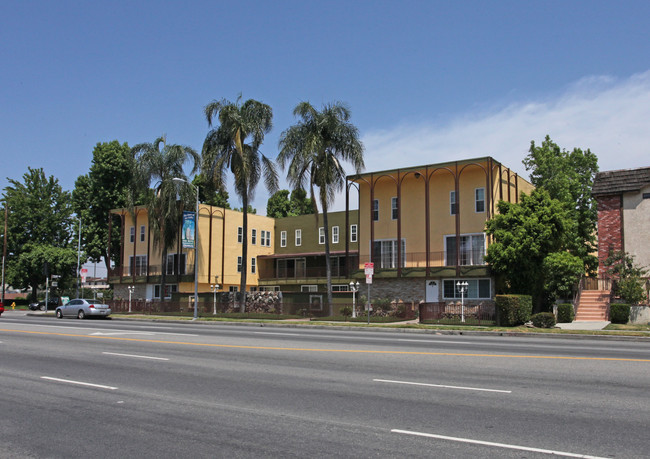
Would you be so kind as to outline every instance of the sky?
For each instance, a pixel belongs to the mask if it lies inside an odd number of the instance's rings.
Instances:
[[[539,145],[547,134],[564,149],[588,148],[598,156],[601,170],[650,166],[648,139],[650,131],[650,2],[589,0],[409,1],[183,1],[1,1],[0,8],[0,190],[8,185],[7,177],[20,180],[30,166],[57,178],[65,190],[72,190],[78,176],[88,173],[95,144],[116,139],[132,146],[166,134],[169,143],[188,145],[200,152],[208,127],[202,108],[213,100],[257,99],[273,107],[274,129],[267,135],[261,152],[274,159],[280,134],[295,122],[292,109],[303,100],[318,107],[337,100],[348,104],[365,146],[366,172],[490,155],[527,178],[522,162],[533,140]],[[253,206],[264,215],[268,193],[260,183]],[[234,192],[230,191],[231,206],[241,206]],[[334,209],[344,209],[344,200],[339,197]]]

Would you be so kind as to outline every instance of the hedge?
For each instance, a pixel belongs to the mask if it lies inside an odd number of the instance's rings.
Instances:
[[[557,323],[569,323],[573,322],[574,318],[574,312],[573,305],[569,303],[563,303],[557,305]]]
[[[630,312],[630,304],[610,304],[610,319],[612,323],[621,324],[626,324],[629,322]]]
[[[543,312],[535,314],[531,317],[531,321],[536,328],[553,328],[556,324],[555,316],[549,312]]]
[[[495,298],[496,310],[497,312],[498,324],[502,326],[516,326],[521,325],[529,321],[532,313],[532,297],[528,295],[497,295]]]

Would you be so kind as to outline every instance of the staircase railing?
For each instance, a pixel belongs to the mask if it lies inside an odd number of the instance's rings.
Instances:
[[[600,291],[606,291],[611,292],[612,286],[612,279],[609,277],[589,277],[583,276],[578,283],[573,298],[573,305],[575,317],[577,317],[580,300],[583,290]],[[607,314],[609,315],[609,301]]]

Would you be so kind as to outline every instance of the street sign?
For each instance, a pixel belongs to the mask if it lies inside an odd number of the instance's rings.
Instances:
[[[366,283],[371,285],[372,281],[372,277],[374,273],[374,263],[370,262],[368,262],[364,264],[364,271],[366,278]]]
[[[366,284],[372,284],[372,275],[370,274],[366,274]]]
[[[82,268],[80,271],[81,282],[84,283],[85,283],[88,271],[86,268]]]

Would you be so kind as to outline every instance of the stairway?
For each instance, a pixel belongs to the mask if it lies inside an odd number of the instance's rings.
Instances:
[[[574,321],[605,321],[609,320],[608,311],[610,292],[606,290],[583,290],[581,293],[576,316]]]

